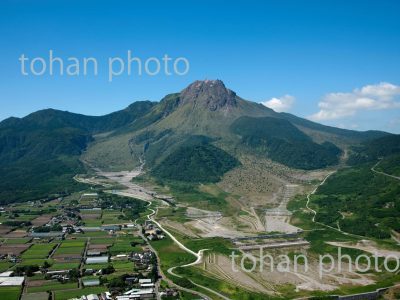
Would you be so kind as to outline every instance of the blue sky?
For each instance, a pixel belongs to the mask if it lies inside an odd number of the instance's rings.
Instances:
[[[0,120],[12,116],[22,117],[33,111],[49,107],[92,115],[98,115],[121,109],[137,100],[159,100],[166,94],[179,91],[196,79],[220,79],[243,98],[259,102],[326,124],[361,130],[378,129],[400,133],[400,33],[400,1],[199,1],[23,1],[6,1],[0,2],[0,106]],[[144,61],[150,57],[162,58],[166,53],[170,58],[185,57],[190,61],[190,71],[184,76],[159,74],[155,76],[132,74],[119,76],[108,82],[107,58],[116,56],[125,57],[128,50]],[[47,58],[50,50],[65,61],[69,57],[95,57],[99,63],[99,74],[76,77],[45,74],[41,76],[21,75],[19,58],[22,53],[31,59],[35,57]]]

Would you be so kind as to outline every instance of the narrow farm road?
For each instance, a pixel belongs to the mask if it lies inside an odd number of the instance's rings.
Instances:
[[[132,178],[141,174],[141,167],[138,170],[130,172],[102,172],[97,170],[101,175],[128,188],[127,190],[119,191],[107,191],[107,192],[137,199],[147,202],[150,212],[146,218],[155,224],[167,235],[168,235],[179,248],[192,255],[197,259],[193,262],[185,265],[180,265],[172,267],[168,271],[169,274],[177,277],[182,277],[172,272],[173,270],[179,267],[188,267],[196,265],[202,262],[203,256],[203,252],[209,249],[200,249],[197,253],[188,248],[158,222],[154,218],[156,211],[150,207],[154,198],[151,191],[149,191],[145,188],[131,182]],[[181,287],[174,283],[165,276],[163,277],[167,282],[171,283],[179,289],[199,296],[207,300],[211,300],[211,298],[200,292],[193,290]],[[190,280],[192,284],[209,292],[215,295],[220,299],[231,300],[231,299],[207,287],[198,284]],[[74,180],[90,184],[95,184],[95,181],[85,182],[78,176],[74,176]],[[158,262],[160,262],[158,254],[154,251],[157,255]],[[134,220],[135,225],[137,220]]]

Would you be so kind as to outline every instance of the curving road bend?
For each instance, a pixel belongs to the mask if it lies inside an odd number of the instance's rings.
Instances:
[[[336,172],[337,171],[333,171],[326,176],[321,183],[316,186],[314,190],[307,194],[307,197],[306,208],[311,211],[314,215],[312,219],[312,222],[316,223],[320,223],[315,221],[315,218],[317,214],[317,212],[313,209],[309,207],[309,202],[310,204],[311,198],[310,200],[311,195],[315,194],[319,187],[323,185],[330,176]],[[333,229],[336,229],[337,231],[337,228],[332,227],[328,225],[325,226],[330,227]],[[323,225],[325,225],[324,223]]]
[[[171,275],[181,278],[181,277],[173,272],[173,270],[179,267],[188,267],[196,265],[202,262],[204,252],[209,249],[200,249],[197,253],[188,248],[183,244],[172,234],[167,230],[157,221],[154,218],[156,211],[150,207],[152,203],[153,197],[151,192],[140,186],[131,182],[131,178],[138,176],[142,171],[140,167],[138,170],[130,172],[103,172],[97,169],[100,174],[122,185],[126,186],[129,190],[119,191],[104,191],[111,193],[127,197],[130,197],[144,201],[148,203],[148,208],[151,212],[147,215],[147,219],[154,223],[178,245],[178,247],[188,253],[192,254],[197,259],[193,262],[185,265],[175,266],[166,271]],[[200,292],[182,287],[174,283],[165,276],[164,277],[170,284],[175,286],[179,289],[199,296],[207,300],[212,300],[208,296]],[[198,284],[190,280],[192,284],[209,292],[224,300],[231,300],[231,299],[207,287]],[[80,176],[75,176],[74,180],[89,184],[94,184],[94,182],[89,182],[78,177]],[[154,253],[158,253],[154,249],[153,247]],[[137,220],[133,221],[136,225]]]
[[[311,195],[315,194],[319,187],[323,185],[330,176],[334,174],[337,170],[333,171],[326,176],[321,183],[316,186],[314,190],[307,194],[307,197],[306,208],[314,214],[313,219],[312,217],[312,222],[323,226],[330,229],[337,231],[345,235],[364,239],[365,237],[347,232],[344,231],[339,228],[336,228],[332,226],[316,221],[315,220],[317,213],[316,211],[309,206],[311,199],[310,200]]]
[[[376,173],[379,174],[389,177],[399,180],[400,180],[400,177],[388,174],[384,172],[374,170],[376,169],[374,168],[378,166],[378,165],[381,161],[380,159],[371,169],[371,171]]]
[[[152,212],[146,217],[154,223],[175,242],[178,246],[180,248],[186,252],[191,254],[195,256],[196,260],[193,262],[188,264],[177,266],[172,267],[167,270],[169,274],[179,278],[183,277],[173,272],[177,268],[181,268],[193,266],[201,263],[203,259],[203,255],[205,251],[210,249],[200,249],[197,253],[188,248],[177,239],[157,221],[152,217],[156,215],[156,211],[151,208],[147,208]],[[209,288],[202,285],[196,283],[191,280],[189,280],[192,284],[209,292],[225,300],[231,300],[231,299]],[[211,299],[204,295],[205,299]]]

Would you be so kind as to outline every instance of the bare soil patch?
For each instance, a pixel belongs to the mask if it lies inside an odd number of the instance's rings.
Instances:
[[[23,230],[15,230],[10,232],[3,237],[7,238],[22,238],[26,236],[27,236],[27,232]]]
[[[32,245],[30,244],[9,244],[5,245],[1,245],[0,248],[0,255],[4,255],[11,254],[18,256]]]
[[[171,228],[182,235],[194,238],[198,238],[199,236],[194,232],[190,229],[190,226],[185,226],[185,224],[184,224],[166,219],[166,218],[163,219],[159,222],[164,226]]]
[[[42,226],[46,224],[52,219],[52,215],[43,215],[36,218],[31,221],[32,225],[38,227],[38,226]]]
[[[112,243],[108,244],[91,244],[88,246],[88,250],[95,250],[93,249],[102,250],[107,250],[108,247],[112,245]]]
[[[12,229],[11,227],[3,226],[5,225],[0,225],[0,235],[3,235],[11,231]]]
[[[57,254],[52,256],[52,259],[56,260],[58,262],[62,262],[77,261],[81,260],[82,256],[79,254]]]
[[[368,240],[363,240],[357,243],[347,242],[327,242],[327,244],[338,247],[349,248],[361,250],[373,254],[371,255],[376,255],[380,257],[393,256],[400,258],[400,251],[391,250],[383,249],[376,244],[375,242]]]
[[[45,280],[28,280],[27,282],[27,286],[30,287],[38,287],[42,286],[49,281]]]
[[[80,214],[81,218],[84,220],[91,220],[100,219],[101,217],[101,215],[96,213],[92,213],[94,214]]]

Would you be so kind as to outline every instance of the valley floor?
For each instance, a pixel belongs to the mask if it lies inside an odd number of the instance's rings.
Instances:
[[[254,182],[236,184],[243,172],[250,172],[252,161],[241,169],[229,172],[217,186],[202,186],[200,191],[216,195],[222,191],[230,193],[227,199],[230,208],[219,211],[201,208],[192,201],[187,202],[181,197],[174,199],[173,191],[154,185],[148,184],[144,187],[133,179],[140,174],[140,170],[129,172],[98,172],[98,176],[103,179],[99,184],[107,185],[104,178],[125,187],[125,189],[109,190],[108,192],[147,201],[154,209],[148,217],[165,231],[174,244],[193,257],[193,262],[189,264],[168,265],[168,269],[164,269],[165,280],[171,280],[177,283],[180,277],[188,278],[193,287],[193,291],[203,293],[213,299],[245,299],[250,296],[261,299],[265,297],[290,299],[315,295],[338,294],[348,294],[373,290],[379,287],[391,285],[400,279],[391,273],[377,274],[373,272],[362,274],[353,271],[345,272],[335,267],[329,275],[322,278],[318,272],[318,254],[335,254],[339,246],[347,254],[353,257],[357,254],[369,254],[377,250],[382,258],[393,254],[393,243],[384,244],[364,241],[354,236],[342,233],[338,229],[326,227],[314,222],[315,212],[308,207],[305,194],[311,195],[333,171],[302,172],[287,170],[266,160],[261,167],[252,169],[261,179],[259,192],[251,186]],[[288,270],[284,272],[277,270],[268,270],[248,272],[237,264],[233,264],[229,256],[233,251],[241,258],[251,255],[260,260],[260,248],[275,257],[284,254],[290,256],[303,254],[308,258],[311,271],[303,272]],[[82,182],[93,183],[98,179],[83,176],[75,179]],[[161,265],[164,258],[160,255]],[[246,193],[250,188],[252,193]],[[167,250],[161,247],[159,251]],[[267,263],[264,267],[272,266]],[[351,268],[349,264],[345,266]]]

